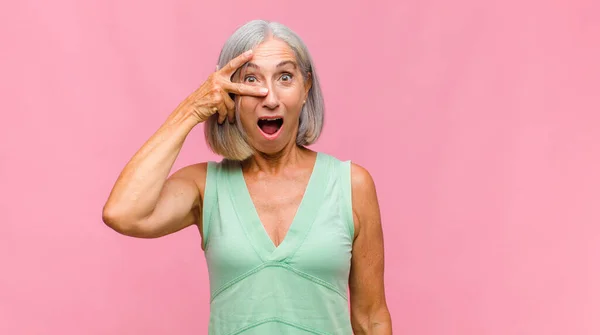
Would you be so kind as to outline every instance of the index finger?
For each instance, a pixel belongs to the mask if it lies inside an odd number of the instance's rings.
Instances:
[[[253,86],[240,83],[227,83],[227,82],[223,84],[223,88],[229,93],[232,93],[238,95],[245,95],[250,96],[263,97],[267,95],[268,89],[264,87]]]
[[[219,71],[221,73],[226,75],[229,79],[235,72],[239,68],[247,62],[252,58],[253,53],[252,49],[247,51],[238,56],[233,59]]]

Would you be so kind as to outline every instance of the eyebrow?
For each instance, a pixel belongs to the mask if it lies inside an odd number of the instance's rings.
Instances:
[[[283,61],[282,61],[276,66],[277,68],[282,67],[286,65],[291,65],[295,68],[297,68],[297,63],[291,60],[285,60]],[[248,67],[254,68],[258,70],[261,68],[257,65],[251,62],[249,62],[245,64]]]
[[[276,66],[277,68],[282,67],[289,64],[290,65],[291,65],[295,68],[297,68],[297,66],[296,62],[290,60],[286,60],[281,62]]]

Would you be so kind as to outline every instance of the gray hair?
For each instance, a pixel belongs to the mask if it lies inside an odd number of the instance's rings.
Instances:
[[[218,62],[218,67],[222,68],[233,59],[246,51],[254,48],[264,41],[270,38],[275,38],[287,43],[294,53],[300,70],[305,80],[312,79],[312,84],[308,96],[300,114],[296,144],[301,146],[313,144],[317,140],[321,133],[324,121],[324,102],[318,77],[311,57],[307,48],[299,36],[283,24],[261,20],[253,20],[240,27],[228,38],[221,51]],[[204,127],[205,138],[210,149],[217,154],[232,160],[243,160],[251,156],[254,152],[246,140],[246,134],[240,122],[240,114],[236,107],[236,121],[233,125],[226,121],[222,124],[218,125],[218,114],[213,115],[205,122]]]

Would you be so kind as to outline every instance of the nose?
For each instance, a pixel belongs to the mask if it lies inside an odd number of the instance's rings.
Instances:
[[[268,94],[264,97],[263,102],[263,107],[272,110],[276,109],[279,105],[279,100],[276,91],[271,83],[268,83],[267,86],[268,90]]]

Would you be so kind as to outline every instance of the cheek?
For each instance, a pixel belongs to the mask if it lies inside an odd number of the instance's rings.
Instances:
[[[295,90],[283,90],[279,95],[280,99],[286,106],[289,112],[297,112],[301,111],[303,104],[304,96],[301,90],[293,89]]]
[[[258,102],[257,101],[253,101],[252,97],[244,96],[238,96],[235,101],[237,110],[240,114],[241,118],[242,117],[250,112],[254,111]]]
[[[254,112],[256,108],[258,103],[257,99],[247,96],[238,96],[235,100],[236,108],[237,112],[242,123],[246,127],[249,122],[253,124],[254,116]]]

